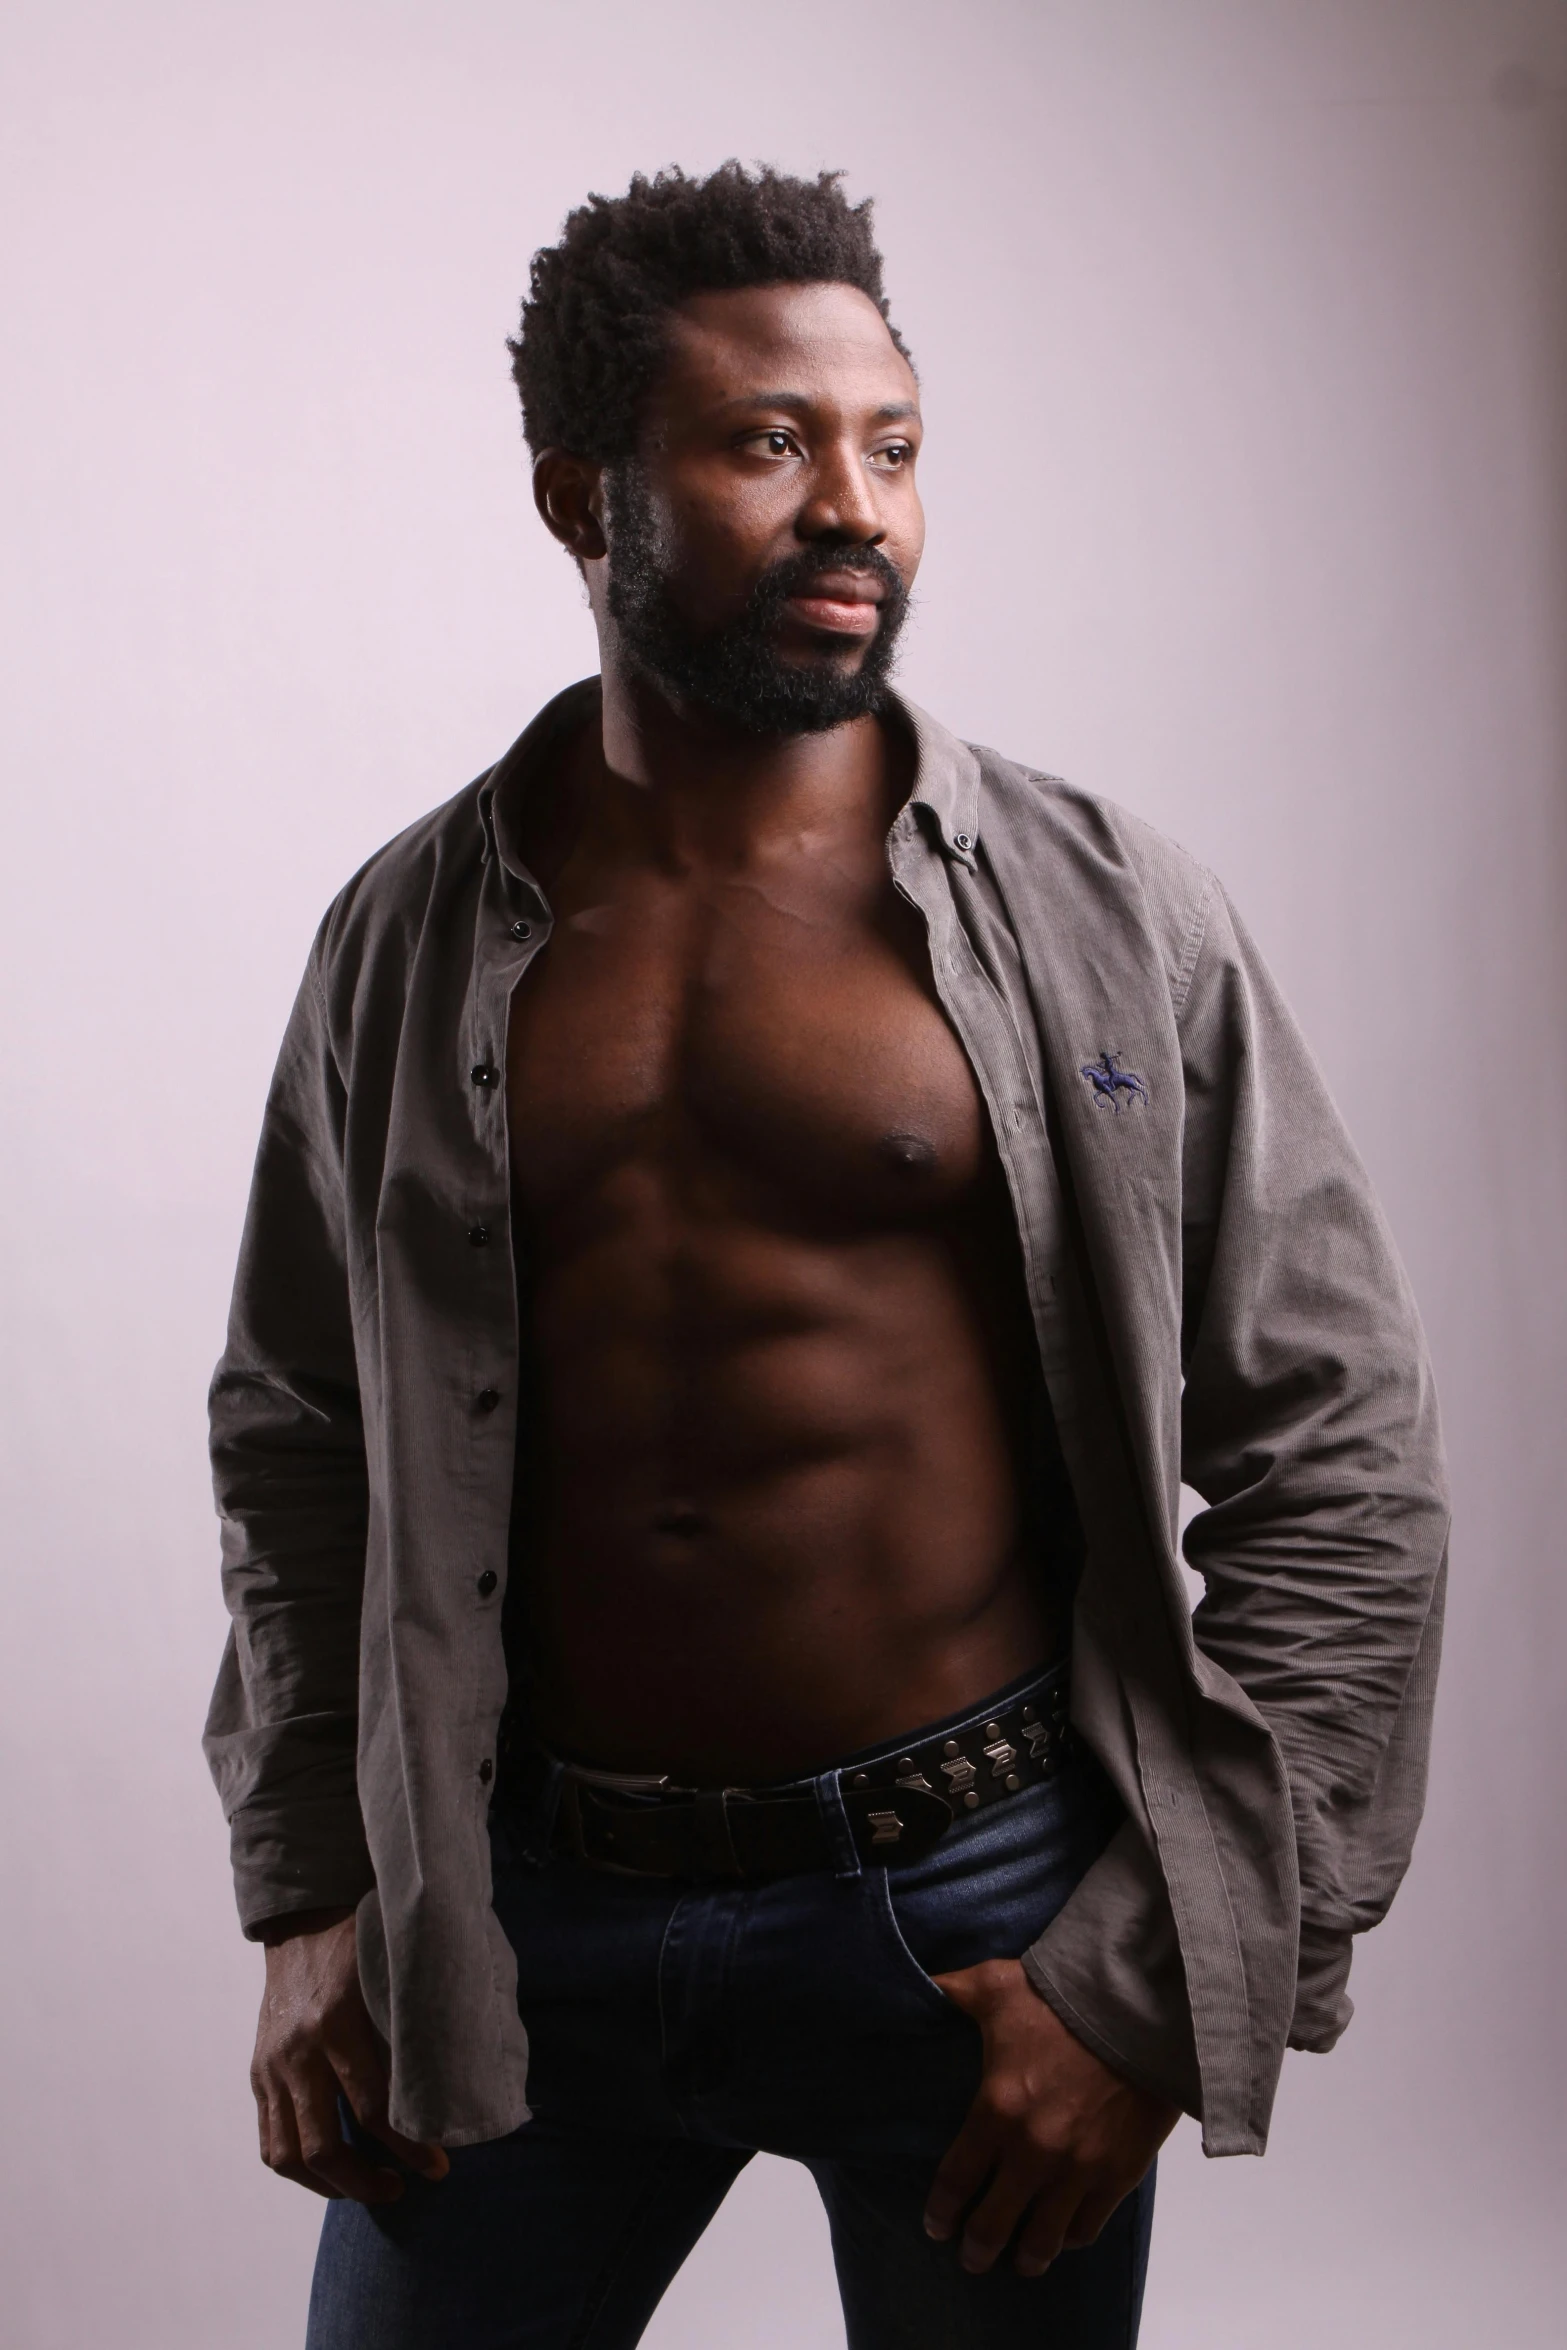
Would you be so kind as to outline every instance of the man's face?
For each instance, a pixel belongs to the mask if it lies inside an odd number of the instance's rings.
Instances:
[[[923,544],[923,517],[913,478],[921,430],[915,380],[870,299],[846,285],[764,287],[694,297],[675,314],[669,359],[651,398],[636,460],[610,470],[605,485],[607,573],[601,590],[627,660],[677,702],[694,703],[754,733],[797,732],[832,726],[877,707]]]

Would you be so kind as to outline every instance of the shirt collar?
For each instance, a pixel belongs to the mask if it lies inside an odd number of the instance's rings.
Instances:
[[[944,850],[972,867],[979,834],[980,768],[976,753],[934,718],[899,694],[892,697],[912,733],[916,749],[916,771],[908,805],[926,808],[933,818]]]
[[[562,745],[586,723],[599,705],[600,681],[595,675],[567,687],[549,701],[490,771],[479,792],[479,816],[487,854],[495,853],[505,869],[518,879],[533,883],[518,844],[518,819],[528,786],[540,769],[552,763]]]
[[[517,846],[517,816],[530,779],[590,717],[600,702],[600,681],[596,676],[576,682],[551,699],[489,773],[479,793],[479,813],[486,846],[515,877],[531,880]],[[925,808],[933,819],[944,850],[972,867],[979,833],[980,771],[977,755],[938,721],[899,694],[889,697],[913,738],[916,755],[915,775],[907,806]]]

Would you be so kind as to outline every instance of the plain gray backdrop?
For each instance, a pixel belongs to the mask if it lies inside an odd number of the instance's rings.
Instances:
[[[330,894],[373,847],[493,759],[547,694],[594,663],[580,591],[533,517],[504,349],[530,254],[582,195],[668,161],[841,165],[876,200],[894,304],[924,377],[930,544],[905,670],[908,689],[959,730],[1121,800],[1219,868],[1282,977],[1380,1185],[1426,1313],[1446,1407],[1457,1507],[1449,1648],[1428,1821],[1404,1895],[1355,1968],[1360,2016],[1332,2059],[1290,2059],[1267,2161],[1205,2164],[1185,2127],[1165,2160],[1145,2350],[1456,2349],[1555,2344],[1562,2209],[1564,1144],[1563,484],[1567,446],[1567,12],[1553,0],[798,0],[765,8],[729,0],[256,0],[10,0],[3,39],[4,784],[4,1515],[0,1711],[3,2339],[16,2350],[283,2350],[298,2342],[319,2206],[260,2171],[246,2075],[261,1963],[234,1928],[221,1824],[196,1745],[222,1629],[202,1430],[263,1090],[312,927]],[[841,2341],[823,2226],[804,2175],[769,2161],[747,2173],[652,2327],[657,2350],[819,2350]]]

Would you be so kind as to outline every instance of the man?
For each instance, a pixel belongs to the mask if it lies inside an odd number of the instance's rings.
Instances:
[[[949,735],[886,684],[921,546],[918,385],[885,303],[868,218],[837,187],[729,167],[590,200],[536,263],[514,357],[540,512],[588,584],[602,676],[557,698],[491,772],[373,858],[329,911],[313,950],[269,1103],[213,1417],[232,1632],[208,1727],[247,1931],[268,1947],[254,2075],[264,2161],[332,2200],[311,2301],[313,2350],[628,2344],[753,2149],[805,2160],[827,2202],[851,2345],[1112,2345],[1136,2339],[1158,2146],[1184,2108],[1214,2153],[1261,2150],[1284,2046],[1329,2047],[1346,2022],[1350,1939],[1387,1910],[1421,1805],[1447,1527],[1434,1405],[1415,1311],[1360,1168],[1288,1016],[1212,877],[1128,816]],[[1189,1615],[1174,1534],[1181,1478],[1208,1503],[1185,1537],[1207,1596]]]

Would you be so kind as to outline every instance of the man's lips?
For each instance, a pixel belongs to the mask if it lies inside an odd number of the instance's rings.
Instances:
[[[884,593],[878,580],[858,572],[818,574],[807,587],[788,596],[788,606],[812,628],[863,638],[875,632]]]

